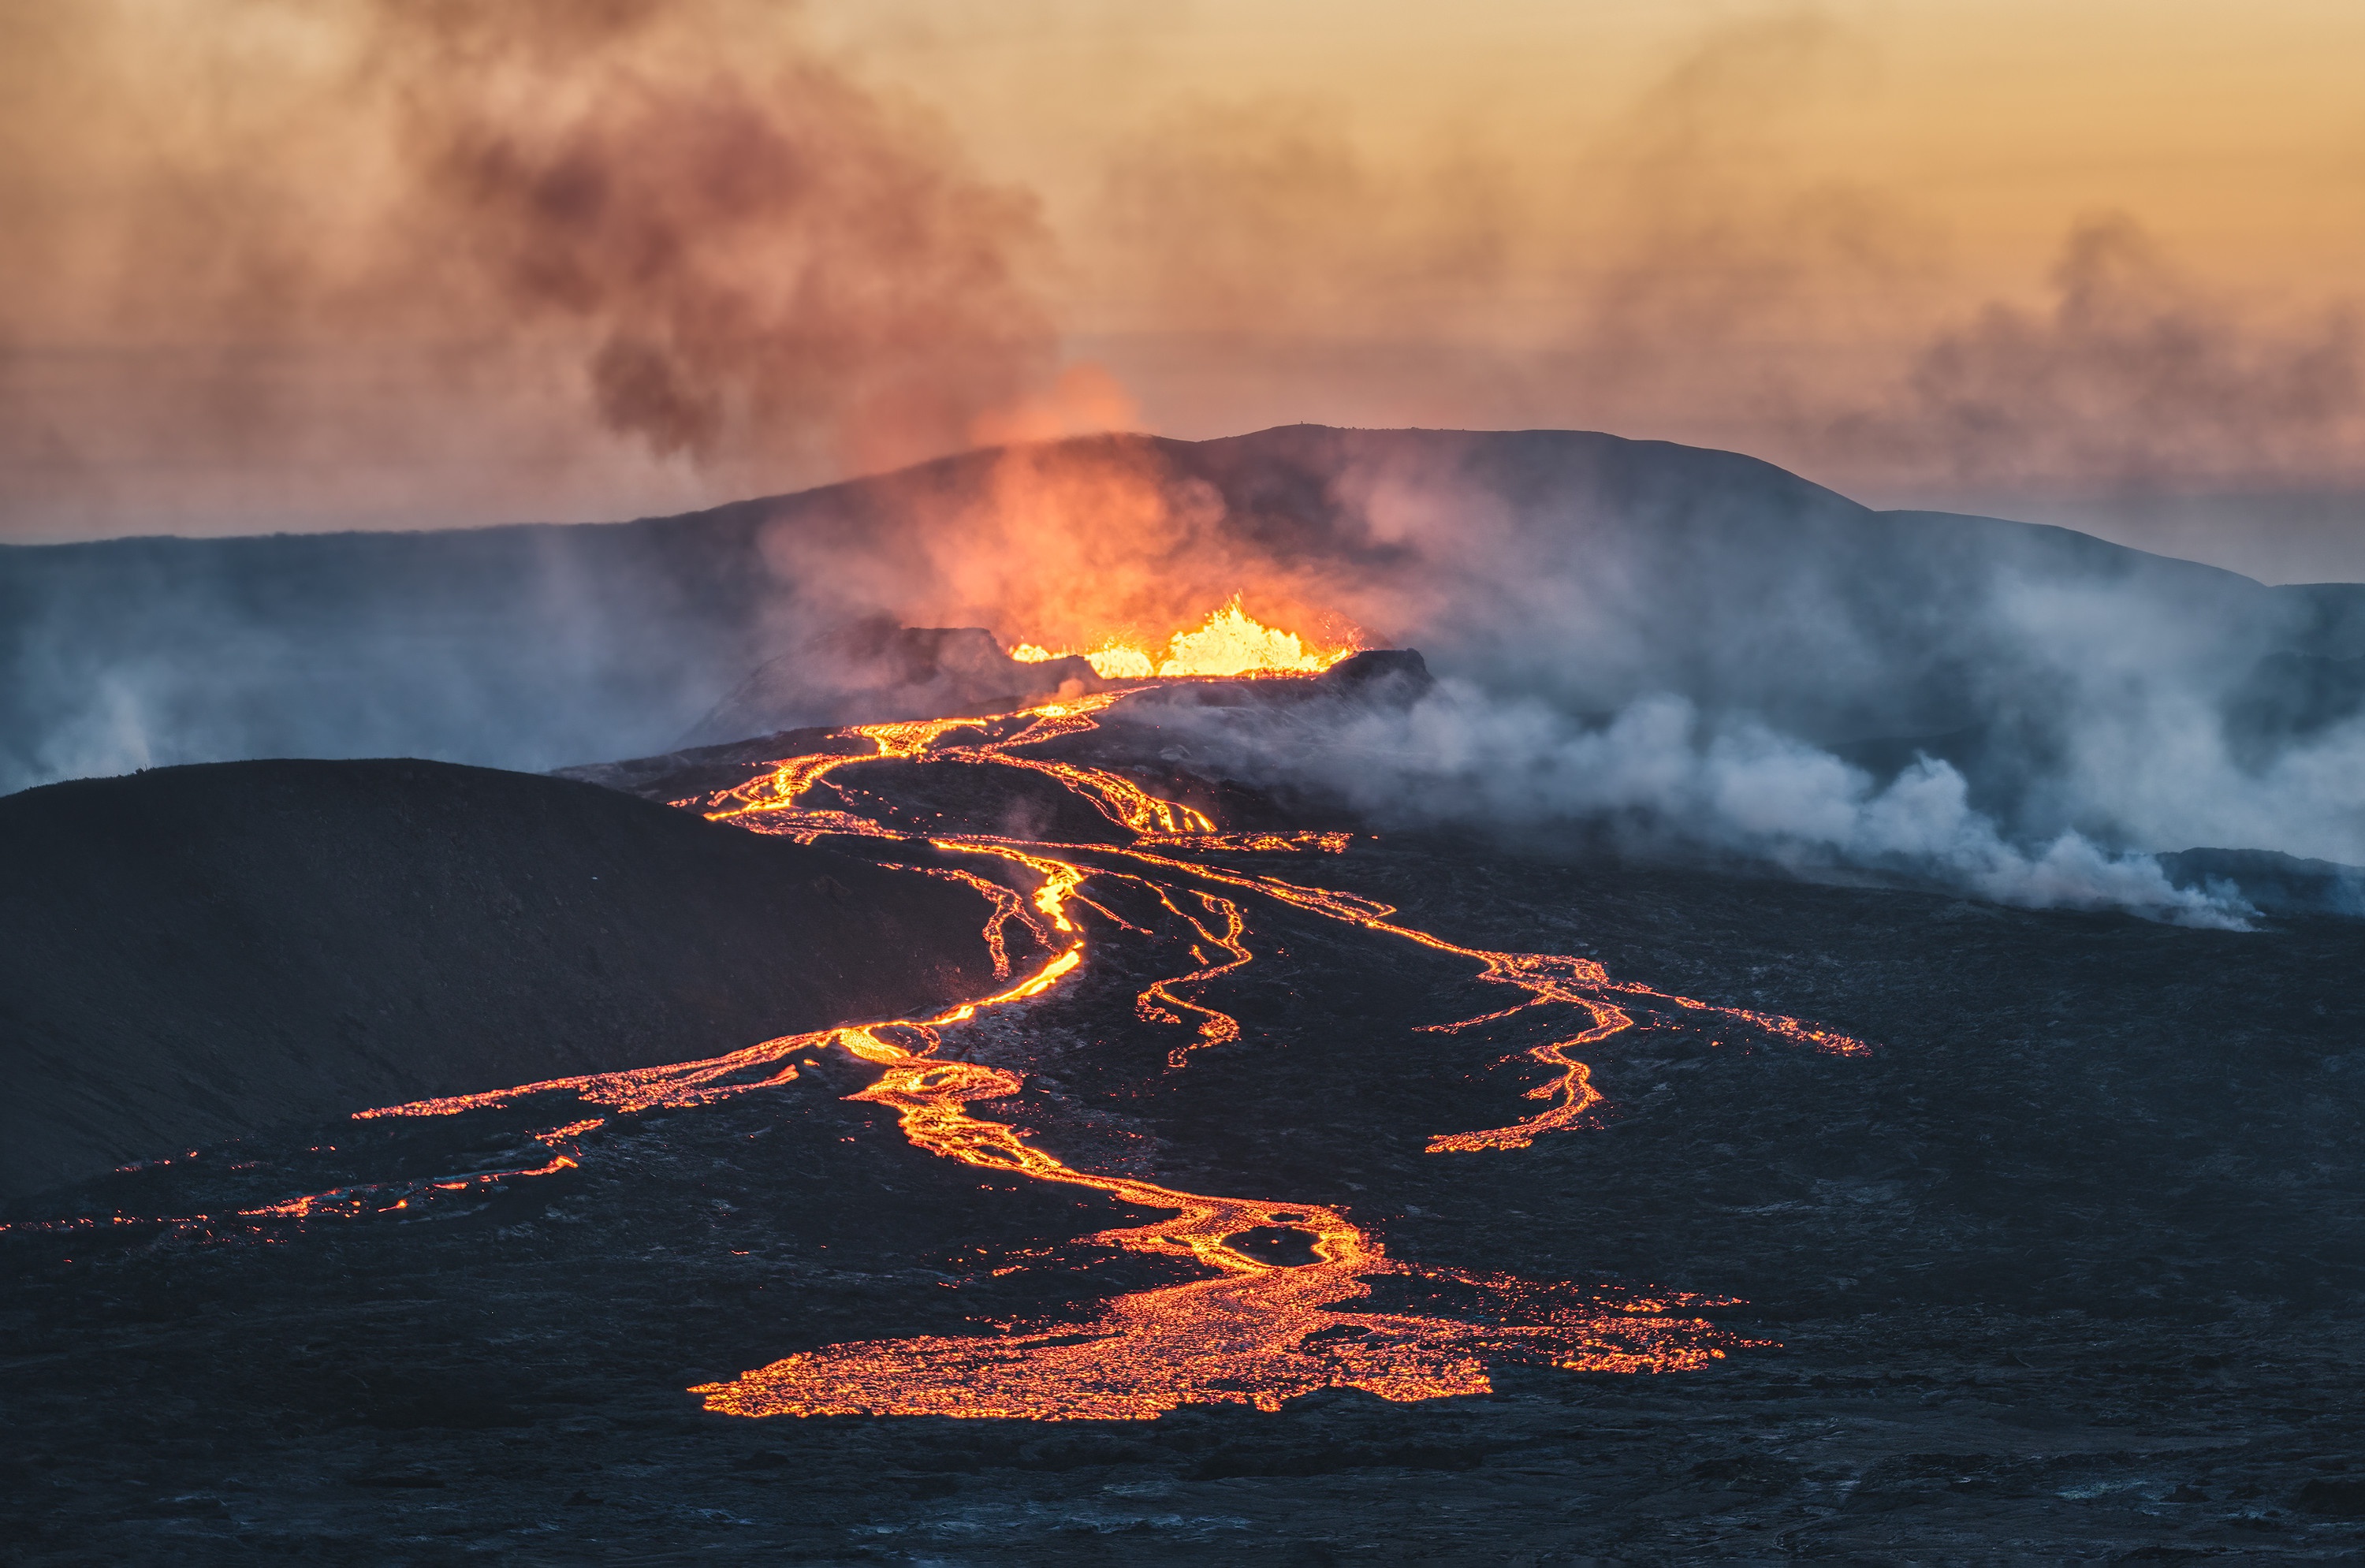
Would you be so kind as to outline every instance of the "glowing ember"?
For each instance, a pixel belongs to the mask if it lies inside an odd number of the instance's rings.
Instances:
[[[755,780],[706,801],[708,816],[808,841],[828,832],[902,836],[869,818],[801,803],[836,771],[869,761],[1024,767],[1057,778],[1135,836],[1129,846],[1060,846],[980,834],[932,836],[934,850],[1000,859],[1036,883],[1030,898],[969,872],[915,867],[975,886],[992,906],[985,932],[1000,975],[1009,974],[1006,926],[1020,922],[1050,957],[995,994],[936,1014],[784,1036],[723,1058],[387,1108],[366,1115],[445,1114],[563,1088],[618,1112],[698,1104],[792,1081],[815,1051],[835,1047],[883,1070],[855,1099],[892,1107],[914,1147],[999,1173],[1081,1187],[1173,1217],[1085,1238],[1112,1248],[1190,1260],[1213,1277],[1120,1295],[1087,1323],[1053,1329],[988,1324],[976,1335],[839,1343],[696,1389],[714,1410],[750,1417],[855,1414],[1082,1419],[1147,1419],[1187,1403],[1240,1403],[1266,1409],[1318,1388],[1352,1387],[1397,1402],[1487,1392],[1489,1361],[1514,1360],[1580,1370],[1633,1372],[1696,1369],[1749,1343],[1681,1312],[1708,1303],[1666,1295],[1576,1302],[1570,1288],[1511,1277],[1439,1273],[1391,1260],[1380,1241],[1338,1208],[1192,1193],[1133,1178],[1078,1170],[970,1107],[1019,1092],[1018,1073],[943,1054],[945,1032],[1049,993],[1085,963],[1084,909],[1128,932],[1147,932],[1104,903],[1128,889],[1151,898],[1197,967],[1140,991],[1135,1011],[1147,1025],[1193,1030],[1168,1060],[1184,1070],[1195,1047],[1239,1039],[1239,1024],[1194,994],[1253,961],[1246,895],[1474,961],[1478,979],[1524,993],[1512,1007],[1428,1029],[1458,1033],[1546,1008],[1575,1010],[1584,1027],[1520,1054],[1552,1074],[1526,1093],[1545,1107],[1511,1126],[1432,1137],[1429,1153],[1512,1149],[1579,1125],[1602,1098],[1575,1051],[1633,1026],[1633,1010],[1698,1014],[1831,1053],[1861,1053],[1861,1043],[1782,1017],[1724,1008],[1617,981],[1592,959],[1470,948],[1391,921],[1390,905],[1175,857],[1182,850],[1343,851],[1343,834],[1223,834],[1206,816],[1103,770],[1012,754],[1015,748],[1084,731],[1122,694],[1101,694],[1000,717],[864,726],[838,732],[826,744],[850,748],[779,760]],[[1376,1279],[1408,1276],[1467,1286],[1467,1317],[1363,1308]],[[1260,1259],[1241,1244],[1275,1229],[1297,1234],[1312,1257],[1295,1265]]]
[[[1246,614],[1237,595],[1229,604],[1209,614],[1203,625],[1172,634],[1162,660],[1145,647],[1113,639],[1082,655],[1103,678],[1217,678],[1254,675],[1320,673],[1354,651],[1353,646],[1309,647],[1296,634],[1267,626]],[[1011,648],[1009,656],[1026,663],[1069,655],[1030,642]]]

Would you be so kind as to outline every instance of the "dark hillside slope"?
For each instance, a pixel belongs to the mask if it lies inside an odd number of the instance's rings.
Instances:
[[[734,829],[588,785],[429,762],[226,763],[54,786],[0,801],[0,1196],[40,1190],[130,1160],[390,1103],[718,1055],[784,1033],[904,1012],[992,988],[980,898],[957,885]]]

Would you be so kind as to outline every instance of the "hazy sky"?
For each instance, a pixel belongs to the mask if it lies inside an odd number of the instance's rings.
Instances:
[[[2075,218],[2101,207],[2131,211],[2185,262],[2243,287],[2315,293],[2365,271],[2365,8],[2341,0],[1943,0],[1790,6],[1672,0],[1487,0],[1458,6],[1347,0],[1207,0],[1158,6],[1057,0],[986,6],[934,0],[821,0],[810,11],[817,33],[882,79],[908,84],[949,116],[983,167],[1044,193],[1065,225],[1089,226],[1112,151],[1198,113],[1297,111],[1373,163],[1418,170],[1465,157],[1516,177],[1537,204],[1528,221],[1580,228],[1604,206],[1603,175],[1687,71],[1700,73],[1720,125],[1701,128],[1702,154],[1730,159],[1735,171],[1801,185],[1842,181],[1900,204],[1943,244],[1960,282],[2029,293]]]
[[[1877,503],[1978,506],[2063,519],[2283,579],[2364,573],[2365,353],[2365,6],[2323,0],[1756,5],[1042,0],[0,0],[0,537],[630,516],[810,482],[994,437],[1125,424],[1196,438],[1283,422],[1578,425],[1742,448]]]

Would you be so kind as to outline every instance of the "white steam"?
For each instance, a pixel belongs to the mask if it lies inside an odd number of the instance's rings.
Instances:
[[[1328,708],[1314,718],[1277,719],[1239,709],[1183,710],[1194,735],[1194,756],[1246,778],[1327,789],[1377,823],[1454,824],[1522,834],[1578,823],[1605,824],[1635,847],[1703,849],[1771,861],[1800,874],[1845,868],[1933,880],[1992,901],[2033,908],[2120,909],[2194,926],[2245,930],[2253,910],[2230,888],[2177,888],[2153,856],[2113,852],[2068,829],[2034,846],[2014,844],[1969,802],[1966,780],[1949,763],[1922,756],[1885,785],[1844,759],[1748,719],[1711,722],[1684,698],[1661,694],[1636,700],[1605,724],[1588,725],[1532,699],[1496,699],[1464,683],[1447,681],[1409,707]]]

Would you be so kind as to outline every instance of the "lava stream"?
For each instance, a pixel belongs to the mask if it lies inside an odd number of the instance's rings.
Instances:
[[[801,806],[799,798],[840,767],[877,759],[1021,767],[1055,777],[1134,836],[1131,846],[1065,846],[982,835],[932,836],[936,851],[1001,859],[1037,879],[1029,899],[969,871],[913,868],[974,885],[993,906],[985,932],[1000,975],[1009,973],[1005,927],[1019,920],[1053,956],[1003,991],[926,1018],[890,1020],[787,1036],[708,1061],[572,1079],[385,1109],[373,1115],[447,1114],[561,1088],[616,1111],[692,1105],[793,1080],[816,1051],[835,1047],[882,1070],[854,1099],[891,1107],[913,1146],[992,1171],[1090,1189],[1173,1217],[1086,1237],[1101,1246],[1193,1260],[1213,1277],[1121,1295],[1083,1324],[831,1345],[700,1389],[712,1409],[746,1416],[866,1414],[1143,1419],[1186,1403],[1243,1403],[1270,1410],[1295,1394],[1342,1385],[1404,1401],[1486,1392],[1490,1357],[1620,1372],[1696,1368],[1746,1342],[1676,1310],[1701,1303],[1687,1296],[1553,1305],[1551,1284],[1505,1276],[1453,1275],[1477,1294],[1476,1321],[1416,1313],[1358,1310],[1379,1277],[1426,1272],[1391,1259],[1379,1240],[1336,1208],[1187,1193],[1136,1179],[1080,1170],[970,1107],[1018,1092],[1019,1074],[941,1054],[945,1031],[1046,994],[1083,964],[1086,946],[1070,905],[1093,909],[1124,930],[1141,931],[1082,891],[1092,879],[1137,883],[1186,926],[1198,969],[1144,989],[1135,1007],[1149,1024],[1197,1022],[1196,1039],[1169,1056],[1181,1068],[1194,1047],[1239,1038],[1237,1020],[1182,993],[1250,963],[1246,918],[1237,899],[1072,857],[1103,855],[1233,890],[1477,962],[1480,979],[1527,993],[1515,1006],[1429,1029],[1445,1033],[1491,1024],[1539,1006],[1574,1006],[1589,1021],[1584,1030],[1525,1051],[1554,1077],[1527,1092],[1547,1107],[1513,1126],[1433,1137],[1430,1152],[1516,1148],[1579,1120],[1601,1098],[1572,1051],[1632,1026],[1619,1001],[1706,1013],[1821,1050],[1862,1052],[1861,1043],[1785,1018],[1722,1008],[1614,980],[1592,959],[1471,948],[1394,922],[1388,904],[1175,857],[1179,850],[1343,850],[1344,834],[1224,834],[1200,812],[1156,798],[1113,772],[1010,753],[1095,726],[1093,715],[1125,694],[1106,693],[1000,717],[857,726],[831,738],[871,751],[802,755],[703,803],[710,817],[807,841],[832,833],[906,838],[869,817]],[[1273,1226],[1305,1237],[1310,1262],[1276,1264],[1242,1249],[1247,1234]]]
[[[1185,1403],[1243,1403],[1265,1409],[1322,1387],[1354,1387],[1398,1402],[1488,1392],[1487,1360],[1519,1359],[1575,1370],[1641,1372],[1700,1367],[1747,1343],[1703,1320],[1668,1314],[1697,1297],[1637,1299],[1608,1308],[1530,1310],[1539,1321],[1484,1325],[1425,1314],[1357,1311],[1377,1276],[1417,1271],[1389,1259],[1382,1243],[1336,1208],[1185,1193],[1147,1182],[1079,1170],[969,1106],[1017,1093],[1023,1080],[1007,1070],[940,1057],[943,1030],[1044,994],[1082,964],[1083,945],[1074,941],[1032,974],[993,996],[935,1014],[786,1036],[710,1061],[551,1081],[504,1091],[413,1103],[367,1115],[432,1115],[487,1107],[559,1089],[620,1112],[694,1105],[793,1080],[816,1051],[834,1046],[884,1070],[851,1099],[891,1106],[913,1146],[997,1172],[1083,1187],[1173,1217],[1086,1237],[1084,1241],[1196,1261],[1215,1277],[1122,1295],[1081,1326],[833,1345],[697,1389],[713,1410],[745,1416],[925,1415],[1051,1419],[1149,1418]],[[1065,906],[1087,874],[1082,867],[1006,846],[962,846],[1017,862],[1045,878],[1034,905],[1038,934],[1075,930]],[[1281,1226],[1307,1238],[1315,1260],[1291,1267],[1257,1259],[1237,1245],[1248,1231]],[[1479,1282],[1496,1316],[1519,1316],[1542,1286],[1508,1278]]]

